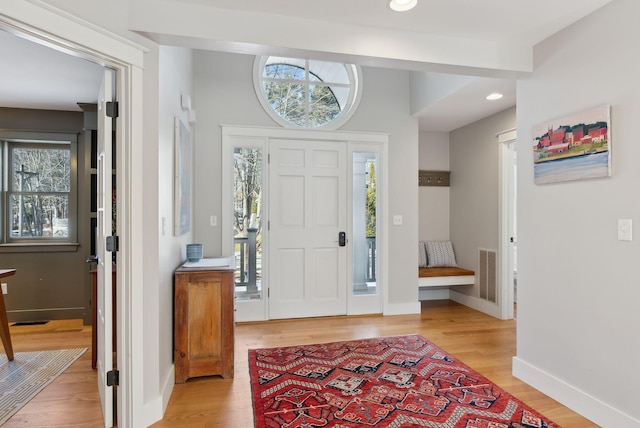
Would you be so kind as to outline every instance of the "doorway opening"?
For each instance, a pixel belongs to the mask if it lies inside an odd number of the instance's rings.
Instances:
[[[142,84],[144,57],[144,48],[129,42],[124,42],[105,33],[97,31],[54,10],[31,4],[27,4],[9,8],[0,16],[0,29],[49,47],[53,49],[115,70],[117,85],[116,92],[121,103],[119,110],[123,126],[118,128],[118,164],[127,166],[117,170],[116,178],[120,194],[118,200],[132,203],[117,203],[120,243],[117,258],[122,269],[118,269],[118,319],[123,321],[118,324],[118,346],[123,352],[118,354],[118,369],[125,373],[120,378],[118,401],[119,417],[116,425],[123,427],[138,426],[142,423],[143,411],[136,403],[140,403],[143,391],[133,386],[145,384],[142,356],[142,341],[131,340],[132,335],[141,338],[143,305],[142,293],[132,291],[131,283],[144,283],[143,276],[144,267],[132,263],[132,254],[142,254],[144,246],[143,239],[131,239],[132,234],[137,228],[138,219],[142,219],[143,202],[133,197],[134,190],[143,188],[141,175],[132,173],[132,166],[141,164],[142,151],[133,150],[129,141],[142,141]],[[37,22],[38,27],[30,26],[27,22]],[[119,358],[127,354],[130,358]]]
[[[517,191],[516,180],[517,164],[516,143],[517,135],[515,129],[498,134],[499,151],[500,159],[499,163],[500,167],[499,181],[500,185],[500,241],[500,286],[501,290],[499,304],[502,319],[513,319],[514,311],[517,275],[517,251],[516,218],[517,208],[516,199]]]
[[[236,320],[241,322],[282,318],[377,313],[384,311],[385,253],[379,251],[384,244],[385,229],[381,207],[385,196],[384,159],[388,137],[384,135],[349,133],[334,131],[309,131],[223,126],[222,135],[222,214],[221,218],[223,254],[233,255],[235,259]]]

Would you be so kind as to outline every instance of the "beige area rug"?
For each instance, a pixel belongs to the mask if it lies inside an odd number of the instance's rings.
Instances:
[[[85,352],[87,348],[53,350],[30,352],[20,352],[14,354],[14,361],[8,361],[6,354],[0,354],[0,426],[5,422],[58,376]]]

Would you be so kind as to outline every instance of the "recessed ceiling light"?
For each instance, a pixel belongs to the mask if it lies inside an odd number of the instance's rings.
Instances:
[[[407,11],[413,9],[417,4],[417,0],[390,0],[389,5],[390,9],[394,11],[401,12]]]
[[[490,101],[501,99],[503,96],[503,94],[499,93],[492,93],[487,96],[486,97],[487,100],[492,100]]]

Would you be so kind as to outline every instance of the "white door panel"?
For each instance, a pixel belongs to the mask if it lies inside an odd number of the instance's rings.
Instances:
[[[313,279],[312,289],[315,293],[315,301],[332,300],[338,300],[340,296],[339,284],[341,283],[337,276],[338,272],[334,267],[339,265],[339,249],[335,248],[318,248],[314,249],[314,255],[313,259],[315,263],[314,270],[315,275]]]
[[[300,176],[281,176],[279,178],[278,195],[288,195],[278,200],[279,205],[278,209],[279,217],[276,219],[282,227],[291,229],[298,228],[302,229],[304,227],[305,213],[305,178]]]
[[[313,190],[311,195],[312,201],[312,214],[313,224],[316,228],[315,233],[322,233],[322,227],[338,227],[340,224],[340,220],[338,217],[340,214],[339,199],[339,184],[338,177],[315,177],[313,181]]]
[[[284,302],[300,302],[304,301],[304,288],[299,285],[304,284],[305,274],[305,248],[287,248],[279,251],[278,255],[279,271],[281,279],[279,283],[280,287],[279,294],[281,296],[280,300]]]
[[[270,185],[270,215],[271,219],[270,236],[270,279],[269,318],[305,317],[346,314],[346,269],[347,247],[338,246],[338,234],[346,229],[346,188],[347,180],[346,147],[345,143],[276,140],[271,142]]]
[[[98,388],[104,417],[105,427],[110,427],[114,426],[113,415],[113,387],[107,385],[107,372],[113,370],[112,339],[113,332],[112,313],[112,254],[106,250],[106,237],[112,235],[112,119],[107,116],[106,109],[107,103],[112,101],[113,83],[113,71],[105,69],[103,81],[98,100],[98,129],[97,154],[98,158],[97,167],[98,184],[97,195],[97,220],[96,243],[97,273],[97,358]]]

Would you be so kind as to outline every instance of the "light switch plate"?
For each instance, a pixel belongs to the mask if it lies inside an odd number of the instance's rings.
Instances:
[[[618,240],[625,241],[632,241],[632,219],[618,219]]]
[[[396,225],[402,225],[403,223],[403,219],[402,215],[394,215],[393,218],[393,224]]]

